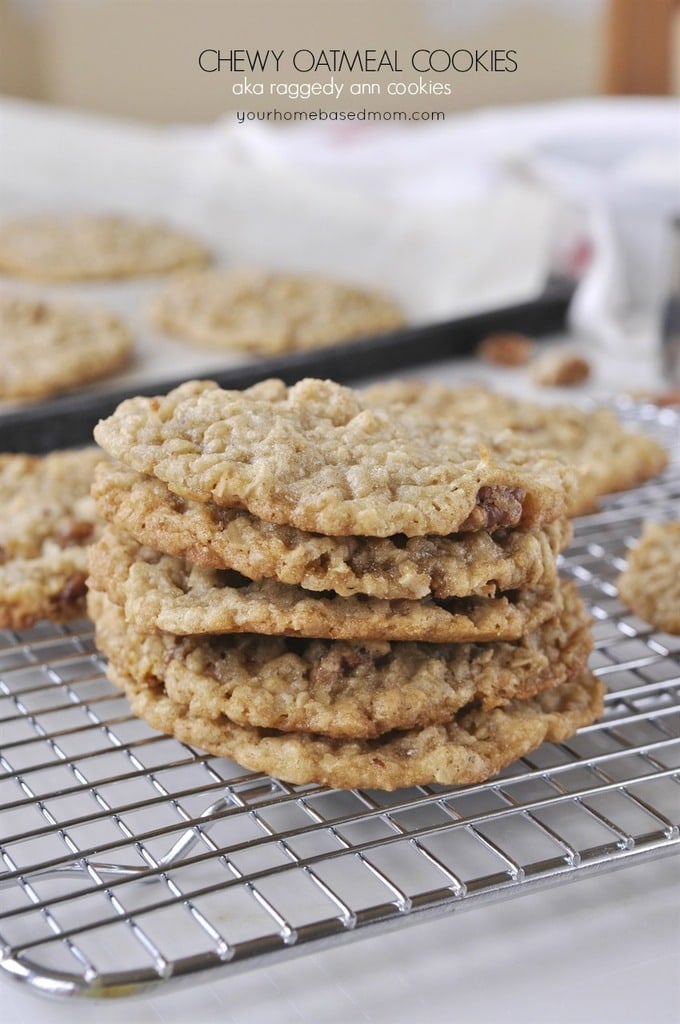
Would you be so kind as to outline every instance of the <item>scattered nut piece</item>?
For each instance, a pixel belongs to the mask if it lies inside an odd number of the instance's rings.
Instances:
[[[94,521],[82,520],[72,520],[59,526],[56,531],[57,539],[61,547],[66,547],[72,544],[80,545],[94,534],[95,526]]]
[[[627,392],[628,397],[636,401],[649,403],[662,408],[675,405],[680,405],[680,388],[663,391],[654,391],[634,390]]]
[[[478,356],[485,361],[496,365],[511,367],[525,365],[533,355],[534,345],[530,338],[523,334],[511,332],[499,332],[490,334],[482,340],[478,348]]]
[[[590,365],[584,357],[573,351],[566,349],[560,349],[547,352],[540,356],[534,363],[532,376],[535,383],[541,386],[573,386],[584,382],[589,378],[591,371]]]

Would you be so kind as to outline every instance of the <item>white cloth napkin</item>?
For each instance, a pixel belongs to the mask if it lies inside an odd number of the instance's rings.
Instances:
[[[659,99],[594,99],[451,115],[446,122],[420,126],[368,123],[349,126],[314,124],[289,128],[237,123],[228,118],[209,126],[160,129],[102,119],[10,100],[0,101],[0,216],[25,210],[114,209],[170,218],[206,236],[223,260],[320,271],[387,288],[403,299],[411,319],[420,323],[537,295],[552,268],[584,271],[571,312],[574,328],[610,351],[626,336],[632,350],[649,356],[649,338],[631,329],[630,299],[646,314],[657,305],[665,265],[664,226],[670,211],[678,208],[678,101]]]
[[[581,278],[571,312],[572,328],[610,351],[619,351],[624,341],[632,354],[649,354],[667,284],[669,221],[680,209],[680,107],[675,99],[599,99],[462,115],[422,129],[371,127],[365,128],[303,127],[284,133],[258,126],[240,138],[244,158],[255,165],[267,162],[293,173],[332,183],[372,196],[386,197],[424,213],[457,205],[461,211],[485,202],[493,218],[492,201],[507,192],[510,183],[532,180],[537,188],[547,187],[553,200],[553,251],[544,250],[544,273],[550,264]],[[513,260],[523,260],[525,253],[504,251],[505,274]],[[479,237],[468,248],[482,249]]]

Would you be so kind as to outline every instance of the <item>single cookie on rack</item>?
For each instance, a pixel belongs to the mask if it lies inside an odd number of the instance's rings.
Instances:
[[[110,375],[128,363],[132,355],[133,341],[129,330],[119,318],[105,310],[48,302],[16,295],[0,295],[0,346],[3,357],[0,373],[0,398],[41,398],[79,386]]]
[[[628,554],[628,565],[618,578],[617,583],[620,599],[639,617],[657,629],[673,634],[680,634],[680,521],[657,523],[649,521],[644,524],[641,537]]]
[[[562,517],[573,500],[576,482],[572,468],[552,453],[523,448],[510,433],[491,437],[456,426],[447,427],[396,415],[393,411],[368,408],[356,392],[330,381],[306,379],[288,389],[281,381],[265,381],[244,392],[222,390],[210,382],[190,381],[162,397],[129,399],[95,428],[95,439],[110,454],[140,472],[157,477],[179,496],[232,508],[243,508],[265,521],[329,535],[417,536],[546,524]]]
[[[572,584],[563,584],[563,606],[558,614],[516,641],[483,644],[359,643],[251,635],[188,637],[145,634],[125,620],[123,610],[98,591],[88,593],[89,612],[96,625],[96,646],[124,673],[153,687],[162,683],[170,699],[187,706],[191,715],[214,720],[225,716],[236,724],[282,730],[320,733],[338,738],[371,738],[395,729],[407,729],[448,722],[461,708],[474,704],[487,710],[515,699],[524,699],[568,680],[583,670],[592,644],[589,617]]]
[[[562,742],[574,734],[578,728],[593,723],[603,710],[603,686],[587,669],[568,682],[552,687],[529,699],[512,701],[501,707],[486,711],[474,707],[462,710],[448,723],[403,731],[392,731],[372,740],[331,739],[320,734],[281,731],[237,725],[224,715],[216,718],[193,713],[189,703],[171,699],[160,679],[154,686],[110,662],[108,673],[111,681],[125,691],[133,711],[153,727],[216,756],[232,759],[248,769],[265,772],[294,784],[317,783],[339,788],[370,788],[386,790],[433,783],[445,785],[469,784],[487,780],[506,766],[540,746],[544,742]]]
[[[377,291],[350,285],[316,275],[266,272],[261,270],[231,270],[217,269],[184,274],[173,279],[156,298],[151,308],[151,319],[156,326],[202,347],[221,350],[240,350],[268,354],[314,348],[381,333],[404,326],[404,317],[396,303]]]
[[[183,557],[203,569],[233,569],[252,580],[273,579],[315,591],[331,590],[344,597],[360,594],[389,599],[416,599],[430,595],[439,598],[458,596],[494,596],[499,592],[521,587],[548,586],[556,580],[556,555],[568,545],[572,530],[566,517],[544,527],[423,537],[331,537],[265,522],[240,509],[226,509],[210,502],[198,502],[178,497],[160,480],[104,460],[97,469],[93,491],[100,515],[131,535],[139,543],[175,557]]]
[[[41,618],[63,621],[84,615],[87,571],[87,546],[98,534],[98,520],[93,500],[89,494],[95,465],[103,456],[99,449],[93,447],[84,450],[57,452],[45,456],[15,455],[0,455],[0,505],[3,509],[0,524],[0,628],[26,628]]]
[[[558,587],[518,590],[492,597],[451,598],[441,602],[431,598],[395,601],[359,596],[342,598],[331,592],[316,593],[272,580],[253,582],[231,570],[203,570],[189,563],[142,546],[128,536],[108,526],[97,543],[90,548],[89,586],[106,594],[125,610],[125,618],[144,632],[161,631],[178,635],[244,633],[356,640],[413,640],[437,643],[513,639],[526,634],[559,610],[563,598]]]
[[[364,402],[379,408],[392,408],[438,424],[463,423],[491,431],[509,429],[514,432],[518,444],[555,451],[578,469],[578,492],[570,513],[578,516],[596,508],[600,497],[609,493],[628,489],[661,472],[667,466],[668,454],[661,444],[646,434],[625,429],[611,410],[605,409],[587,411],[571,405],[546,405],[473,386],[454,388],[417,381],[396,381],[372,386],[362,392]]]
[[[163,274],[187,267],[206,266],[211,260],[210,253],[202,243],[170,225],[116,215],[77,214],[58,216],[27,216],[0,224],[0,272],[46,281],[76,281],[94,279],[108,279]]]

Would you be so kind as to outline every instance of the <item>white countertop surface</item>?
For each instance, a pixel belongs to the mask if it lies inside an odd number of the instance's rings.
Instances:
[[[138,1000],[102,1003],[48,1001],[7,980],[1,986],[2,1018],[7,1024],[79,1024],[96,1018],[102,1024],[133,1024],[158,1021],[167,1024],[348,1024],[362,1021],[398,1024],[423,1020],[436,1024],[476,1021],[480,1024],[656,1024],[678,1024],[680,1001],[680,862],[676,856],[632,866],[553,889],[409,927],[220,980]]]

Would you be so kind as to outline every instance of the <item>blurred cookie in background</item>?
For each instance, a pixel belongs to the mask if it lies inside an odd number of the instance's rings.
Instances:
[[[39,399],[68,390],[112,374],[131,361],[133,350],[133,339],[126,325],[115,315],[99,308],[49,302],[17,295],[0,295],[0,399]]]
[[[171,225],[116,215],[80,215],[67,216],[27,216],[0,224],[0,272],[37,280],[54,282],[116,279],[169,273],[183,268],[207,266],[211,261],[211,253],[203,243]]]
[[[642,533],[629,553],[627,566],[617,579],[617,585],[621,601],[638,616],[655,628],[671,634],[680,635],[680,521],[661,523],[648,521],[643,524]]]
[[[270,354],[315,348],[387,332],[404,326],[405,318],[396,302],[380,292],[309,274],[275,273],[259,270],[231,270],[217,269],[181,275],[170,281],[153,302],[150,315],[155,326],[201,347],[225,351],[231,350]]]

